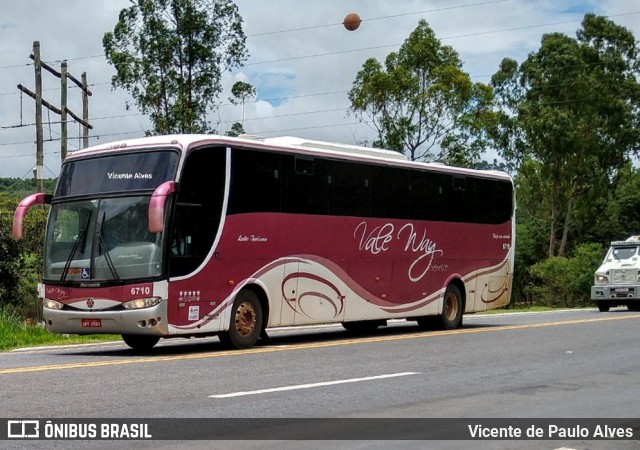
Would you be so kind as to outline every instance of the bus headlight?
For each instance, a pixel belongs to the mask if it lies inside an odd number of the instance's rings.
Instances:
[[[151,297],[149,298],[144,298],[132,300],[124,303],[122,305],[125,309],[130,310],[141,309],[151,307],[156,305],[161,302],[161,297]]]
[[[64,306],[64,304],[54,300],[48,299],[44,298],[46,299],[43,299],[43,306],[45,309],[56,310],[61,310]]]

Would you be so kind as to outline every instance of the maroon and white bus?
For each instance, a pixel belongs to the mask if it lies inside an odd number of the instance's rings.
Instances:
[[[462,314],[503,306],[509,302],[514,261],[514,193],[512,179],[502,172],[469,170],[434,164],[410,162],[397,152],[292,138],[237,138],[203,135],[149,137],[76,151],[64,161],[54,195],[35,194],[24,199],[15,211],[13,234],[18,240],[22,235],[22,222],[28,208],[37,203],[51,203],[44,245],[44,269],[39,294],[43,301],[43,318],[50,332],[75,334],[118,333],[134,349],[150,349],[162,338],[216,335],[228,347],[250,348],[271,327],[340,322],[348,330],[372,330],[393,318],[415,319],[420,326],[438,325],[449,330],[461,326]]]

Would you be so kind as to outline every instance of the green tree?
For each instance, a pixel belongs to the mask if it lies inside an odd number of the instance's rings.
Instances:
[[[21,199],[28,195],[36,192],[36,184],[35,179],[31,178],[24,179],[18,178],[0,178],[0,192],[8,195],[17,200]],[[44,179],[43,181],[45,193],[53,193],[57,179]]]
[[[233,137],[237,137],[245,133],[245,131],[243,126],[240,122],[236,122],[232,124],[231,128],[227,131],[226,135],[229,136]]]
[[[528,269],[533,265],[546,257],[545,237],[548,226],[548,216],[546,208],[540,203],[538,193],[546,188],[544,181],[539,175],[541,164],[537,161],[528,158],[521,165],[514,178],[517,197],[515,264],[512,301],[531,303],[537,298],[531,293],[530,286],[535,280]]]
[[[123,88],[131,94],[139,109],[150,116],[156,133],[189,133],[211,131],[206,118],[209,109],[217,107],[216,100],[222,91],[221,78],[223,72],[234,67],[239,67],[247,57],[242,20],[237,7],[231,0],[131,0],[131,6],[122,10],[114,30],[105,34],[103,38],[103,45],[108,62],[115,67],[116,73],[111,80],[113,88]]]
[[[639,63],[635,39],[630,31],[605,18],[586,14],[575,39],[559,33],[544,35],[539,50],[531,54],[520,66],[512,60],[505,59],[492,79],[499,109],[499,121],[490,132],[494,144],[508,161],[518,167],[529,158],[540,163],[534,174],[541,180],[536,196],[538,204],[548,209],[548,257],[565,255],[570,232],[582,224],[575,221],[579,208],[589,208],[586,199],[608,194],[613,189],[617,172],[638,149],[640,142],[640,85],[637,78]]]
[[[245,116],[245,105],[248,100],[255,97],[256,91],[254,87],[249,83],[238,81],[233,84],[231,91],[232,96],[228,99],[234,106],[241,105],[242,109],[242,117],[241,124],[244,124]]]
[[[18,242],[14,240],[11,234],[13,211],[18,203],[4,194],[0,194],[0,305],[8,304],[13,302],[12,296],[18,284],[19,279],[20,259],[20,246]]]
[[[16,312],[25,317],[35,317],[37,313],[37,296],[36,283],[42,267],[42,247],[46,217],[46,209],[38,208],[32,208],[25,218],[24,229],[24,239],[20,241],[15,241],[11,233],[12,228],[13,214],[18,203],[18,199],[0,192],[0,310],[7,310]]]
[[[589,207],[584,206],[577,210],[576,220],[583,224],[584,231],[581,236],[583,241],[597,242],[606,247],[612,240],[623,240],[632,235],[640,235],[640,171],[629,161],[624,167],[619,170],[614,181],[615,189],[605,196],[601,195],[594,198],[590,197],[585,200],[589,202]]]
[[[348,95],[351,103],[351,111],[361,120],[370,122],[377,133],[377,139],[372,146],[388,148],[406,154],[413,160],[436,160],[468,165],[479,161],[479,152],[482,147],[479,122],[491,114],[492,89],[488,86],[472,83],[468,74],[461,70],[462,63],[456,51],[450,46],[443,45],[425,20],[421,20],[399,50],[388,55],[383,66],[378,60],[371,58],[366,61],[359,72]]]
[[[233,124],[231,128],[227,133],[228,136],[238,136],[244,133],[245,109],[245,103],[256,95],[256,90],[251,84],[241,81],[236,81],[232,87],[231,91],[232,95],[229,99],[230,103],[236,106],[241,105],[242,111],[242,116],[241,121]]]

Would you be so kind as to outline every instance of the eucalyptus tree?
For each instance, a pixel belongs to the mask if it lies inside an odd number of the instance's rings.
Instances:
[[[247,57],[246,38],[242,27],[243,21],[235,4],[230,0],[130,0],[130,6],[121,10],[114,31],[104,34],[103,45],[108,62],[114,66],[116,73],[112,78],[112,88],[123,88],[130,93],[141,112],[148,114],[153,124],[155,133],[186,133],[211,131],[207,119],[207,113],[218,106],[217,99],[222,90],[221,77],[226,70],[241,66]]]
[[[369,122],[378,135],[373,146],[388,148],[406,154],[413,160],[436,160],[468,165],[478,161],[482,146],[480,121],[485,120],[491,115],[492,90],[489,86],[472,83],[468,74],[462,70],[462,61],[453,47],[442,44],[425,20],[421,20],[397,52],[390,53],[383,64],[374,58],[367,59],[358,73],[348,96],[351,103],[351,110],[360,120]]]
[[[241,112],[241,122],[235,122],[227,133],[230,136],[238,136],[244,133],[245,110],[245,106],[248,100],[256,96],[256,91],[254,86],[249,83],[241,81],[237,81],[232,85],[231,92],[232,96],[229,99],[230,103],[235,106],[240,105],[242,109]]]
[[[638,49],[632,32],[604,17],[587,13],[575,38],[559,33],[544,34],[539,50],[530,54],[521,65],[510,59],[504,59],[492,80],[501,118],[491,132],[494,144],[504,158],[517,166],[528,159],[539,162],[535,174],[541,187],[536,194],[539,203],[546,208],[548,228],[548,257],[565,254],[570,233],[574,227],[576,208],[590,208],[584,200],[593,197],[593,192],[606,196],[618,171],[638,150],[640,143],[640,88],[638,81]]]

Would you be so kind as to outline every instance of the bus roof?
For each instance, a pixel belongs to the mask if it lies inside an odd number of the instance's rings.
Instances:
[[[415,167],[463,175],[477,175],[493,178],[500,178],[511,181],[511,177],[504,172],[493,170],[477,170],[450,166],[440,163],[430,163],[411,161],[405,156],[395,151],[368,147],[307,139],[289,136],[267,138],[251,135],[243,135],[236,137],[202,134],[187,134],[183,135],[162,135],[138,138],[101,144],[69,153],[68,160],[108,152],[149,147],[176,147],[184,151],[197,146],[217,144],[257,148],[269,150],[292,151],[311,155],[315,154],[350,159],[360,161],[383,162],[389,165],[404,167]]]

